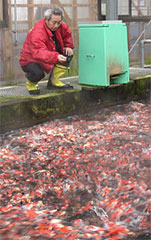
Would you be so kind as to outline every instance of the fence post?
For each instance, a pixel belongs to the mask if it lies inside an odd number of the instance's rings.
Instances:
[[[28,7],[28,28],[29,30],[33,27],[34,23],[34,10],[33,6],[29,6],[31,7]],[[28,0],[28,4],[31,5],[33,4],[33,0]]]
[[[107,0],[106,9],[106,20],[118,20],[118,0]]]

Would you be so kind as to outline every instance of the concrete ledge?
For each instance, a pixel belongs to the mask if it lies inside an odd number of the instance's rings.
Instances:
[[[130,101],[136,101],[141,100],[150,99],[151,81],[151,75],[148,76],[138,77],[133,80],[131,80],[128,84],[112,85],[108,87],[102,87],[97,88],[93,87],[90,88],[85,86],[84,88],[80,89],[69,90],[49,93],[49,94],[31,97],[31,96],[17,98],[13,97],[6,99],[0,103],[0,133],[5,133],[11,130],[28,127],[40,123],[44,122],[49,121],[55,118],[60,118],[75,114],[87,112],[95,108],[109,107],[110,106],[126,103]]]

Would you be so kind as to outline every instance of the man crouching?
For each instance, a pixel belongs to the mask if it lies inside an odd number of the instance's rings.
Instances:
[[[28,34],[25,40],[20,56],[20,64],[22,69],[26,74],[27,81],[26,86],[28,90],[31,95],[36,95],[40,93],[40,90],[38,86],[38,82],[45,77],[45,72],[50,74],[47,86],[48,89],[55,89],[53,88],[62,89],[62,88],[66,89],[73,88],[68,84],[66,84],[59,80],[59,79],[66,71],[72,59],[73,55],[73,49],[74,47],[73,42],[72,33],[69,27],[66,23],[62,21],[64,16],[62,8],[57,7],[51,7],[50,9],[46,10],[44,14],[44,18],[39,21],[31,30]]]

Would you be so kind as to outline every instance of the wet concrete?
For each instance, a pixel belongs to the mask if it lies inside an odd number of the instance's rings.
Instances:
[[[0,97],[23,96],[30,96],[27,89],[26,88],[25,84],[20,84],[22,85],[12,86],[0,87]],[[129,70],[130,76],[130,80],[133,80],[142,77],[150,75],[151,77],[151,68],[130,68]],[[81,90],[82,88],[82,86],[78,84],[78,76],[73,76],[75,77],[71,77],[62,79],[65,83],[69,83],[73,86],[75,90]],[[41,81],[43,82],[39,82],[40,90],[40,95],[50,94],[52,91],[47,89],[46,86],[47,85],[47,81]]]
[[[148,98],[150,98],[151,80],[151,69],[130,68],[130,82],[127,84],[114,84],[107,87],[95,87],[83,86],[78,84],[78,77],[73,77],[62,79],[64,82],[69,83],[73,86],[73,90],[48,90],[46,86],[47,86],[47,81],[43,81],[39,83],[40,89],[41,92],[39,96],[30,96],[24,84],[17,86],[1,87],[0,90],[0,134],[10,130],[32,126],[39,123],[51,120],[51,119],[64,117],[70,115],[86,112],[92,109],[99,107],[105,107],[114,105],[121,104],[131,101]]]

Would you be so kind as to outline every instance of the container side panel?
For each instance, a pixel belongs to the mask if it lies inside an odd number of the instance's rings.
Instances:
[[[104,32],[104,28],[88,27],[90,28],[83,28],[79,29],[79,83],[82,84],[93,85],[100,86],[100,85],[104,86],[109,85],[105,82],[106,80],[106,64],[105,59]]]
[[[124,79],[122,75],[121,82],[119,80],[119,83],[125,83],[129,81],[129,66],[128,49],[127,32],[126,25],[122,24],[111,24],[108,29],[107,28],[105,33],[106,37],[106,53],[107,71],[108,75],[113,76],[123,74],[125,73],[126,75],[127,80],[122,80]]]

